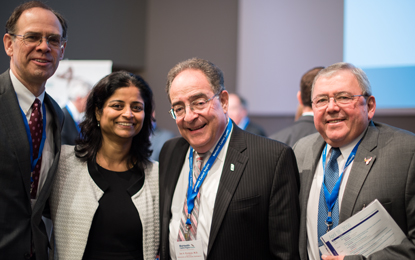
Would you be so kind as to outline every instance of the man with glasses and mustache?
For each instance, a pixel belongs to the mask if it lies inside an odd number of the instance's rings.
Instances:
[[[314,114],[314,123],[318,132],[299,140],[294,147],[300,174],[301,187],[300,194],[301,221],[300,228],[300,255],[302,260],[366,259],[381,260],[392,259],[415,259],[415,135],[410,132],[372,121],[376,107],[375,97],[372,96],[370,84],[365,72],[349,63],[336,63],[320,71],[314,80],[312,90],[312,106]],[[322,244],[320,240],[321,236],[361,210],[377,198],[405,234],[406,238],[401,243],[370,254],[367,258],[361,255],[331,256],[320,255],[319,248]]]
[[[160,154],[160,206],[161,234],[160,259],[224,259],[299,259],[298,245],[299,206],[298,201],[298,172],[293,152],[289,147],[281,143],[249,133],[239,128],[228,118],[228,107],[229,93],[225,90],[223,75],[220,69],[210,62],[202,59],[194,58],[179,63],[172,68],[168,74],[166,91],[171,104],[170,114],[177,124],[181,137],[167,141]]]
[[[10,69],[0,75],[0,218],[0,259],[48,259],[48,238],[42,216],[48,209],[48,198],[50,193],[53,177],[57,167],[60,153],[61,128],[63,121],[63,114],[59,106],[45,91],[45,84],[48,78],[53,75],[60,61],[63,57],[66,45],[67,25],[63,17],[46,5],[37,1],[31,1],[18,6],[13,12],[6,24],[6,32],[3,38],[4,47],[7,54],[10,58]]]

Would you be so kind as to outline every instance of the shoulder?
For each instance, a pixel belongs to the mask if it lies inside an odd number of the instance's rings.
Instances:
[[[12,85],[10,77],[9,70],[7,70],[1,74],[0,77],[0,95],[2,95],[6,90],[10,89],[10,88]]]
[[[318,132],[304,137],[299,140],[298,141],[293,147],[294,153],[295,151],[296,156],[303,154],[307,154],[312,148],[315,143],[318,142],[324,143],[324,139],[321,136]]]
[[[409,131],[395,127],[382,123],[374,122],[374,124],[369,127],[368,132],[371,134],[376,133],[377,130],[379,134],[378,141],[380,146],[386,146],[390,148],[394,146],[398,146],[400,150],[401,149],[409,148],[410,149],[415,149],[415,134]]]
[[[75,146],[71,145],[61,145],[61,150],[58,167],[58,173],[60,174],[65,173],[72,172],[72,169],[76,169],[79,167],[84,167],[86,166],[86,162],[82,162],[79,158],[76,157],[74,149]]]
[[[151,161],[151,162],[147,164],[144,173],[145,171],[146,178],[157,179],[158,179],[159,167],[159,163],[156,161]]]
[[[259,125],[254,123],[250,121],[245,130],[254,134],[260,135],[262,136],[266,136],[265,130]]]
[[[278,141],[262,136],[257,135],[246,131],[239,128],[234,128],[229,145],[229,147],[234,149],[243,151],[246,146],[246,154],[251,158],[261,158],[265,159],[270,158],[274,158],[271,160],[275,160],[276,155],[278,157],[283,153],[293,150],[287,145]]]
[[[293,126],[289,126],[271,135],[269,138],[280,141],[286,143],[283,141],[287,141],[288,137],[292,134],[292,130]]]
[[[161,150],[160,155],[160,161],[162,156],[162,154],[173,154],[174,152],[181,151],[181,149],[187,149],[189,146],[188,142],[182,137],[175,137],[177,138],[173,138],[165,142]]]

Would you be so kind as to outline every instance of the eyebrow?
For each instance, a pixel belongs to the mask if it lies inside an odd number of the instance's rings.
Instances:
[[[125,103],[125,101],[121,100],[111,100],[107,102],[110,103],[117,103],[115,102]],[[144,103],[140,101],[134,101],[131,103],[139,103],[144,105]]]
[[[22,35],[31,34],[38,34],[43,36],[43,33],[39,32],[30,31],[26,32]],[[50,33],[52,34],[47,34],[47,36],[58,36],[62,37],[62,35],[58,33]]]
[[[207,98],[207,95],[203,93],[200,93],[196,94],[192,96],[188,99],[189,101],[190,102],[191,102],[197,99],[202,98]],[[184,102],[182,101],[179,101],[172,103],[172,107],[176,106],[177,105],[184,104]]]

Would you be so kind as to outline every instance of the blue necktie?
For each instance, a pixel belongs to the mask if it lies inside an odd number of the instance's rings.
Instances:
[[[329,162],[327,164],[325,172],[325,184],[329,192],[331,193],[339,177],[339,169],[337,159],[341,154],[340,148],[332,148],[332,150]],[[327,226],[325,222],[328,216],[328,209],[325,198],[323,185],[322,185],[320,193],[319,205],[318,212],[318,243],[319,247],[323,245],[320,239],[321,236],[325,234],[327,230]],[[332,214],[332,218],[333,224],[330,229],[331,229],[337,226],[339,221],[339,204],[337,199],[333,208]]]

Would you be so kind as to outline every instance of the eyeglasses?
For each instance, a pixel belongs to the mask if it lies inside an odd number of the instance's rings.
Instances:
[[[27,33],[23,35],[18,35],[10,33],[8,34],[15,37],[22,37],[22,39],[25,45],[30,47],[39,46],[42,42],[43,38],[45,38],[47,43],[49,47],[56,49],[58,49],[63,48],[66,41],[67,40],[57,34],[53,34],[46,37],[39,33]]]
[[[312,100],[312,103],[315,108],[321,109],[326,107],[329,103],[331,98],[332,98],[333,98],[335,103],[339,106],[346,105],[350,104],[354,99],[355,97],[359,97],[362,96],[367,97],[368,95],[367,94],[363,95],[352,95],[348,93],[343,92],[335,94],[333,97],[329,97],[328,95],[320,95],[316,97]]]
[[[208,106],[208,102],[215,98],[216,97],[221,93],[217,93],[212,97],[206,100],[202,98],[192,101],[189,105],[183,106],[185,105],[176,105],[172,107],[169,111],[169,112],[171,116],[175,121],[178,118],[184,117],[186,113],[186,107],[188,107],[189,106],[192,111],[197,113],[203,111]]]

